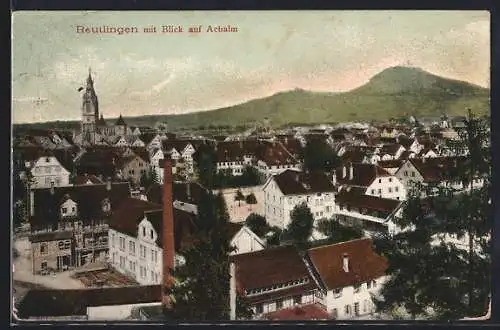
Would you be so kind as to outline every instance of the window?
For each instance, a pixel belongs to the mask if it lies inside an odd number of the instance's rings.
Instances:
[[[129,254],[133,256],[135,256],[135,242],[131,241],[129,241]]]
[[[115,245],[115,236],[114,232],[111,236],[112,239],[111,240],[112,246],[114,249]]]
[[[351,313],[351,306],[349,305],[345,305],[344,312],[345,315],[350,315]]]
[[[282,309],[283,307],[283,301],[280,299],[276,301],[276,309]]]
[[[413,170],[411,173],[411,177],[415,177],[415,173]]]
[[[263,313],[263,307],[262,303],[258,304],[256,306],[256,313],[259,314]]]
[[[121,268],[124,268],[125,266],[125,257],[121,256],[120,255],[120,260],[119,264]]]
[[[140,245],[140,257],[142,258],[146,258],[146,247],[142,245]]]
[[[371,189],[371,194],[374,195],[375,193],[375,189]]]
[[[133,262],[131,261],[129,261],[129,268],[132,272],[133,270]]]
[[[153,230],[152,228],[150,231],[150,238],[153,239],[154,235]]]
[[[359,284],[355,285],[354,286],[354,293],[356,293],[360,292],[361,288],[361,285]]]
[[[330,206],[326,206],[325,212],[328,213],[330,212]]]
[[[297,295],[293,297],[293,300],[294,304],[300,304],[301,302],[301,297],[302,299],[301,295]]]
[[[62,250],[64,249],[64,242],[63,241],[59,241],[58,244],[59,249]]]
[[[46,254],[48,253],[47,244],[48,243],[41,243],[40,246],[40,254]]]
[[[337,319],[338,317],[338,312],[337,308],[334,308],[332,311],[332,319]]]
[[[399,187],[397,186],[394,187],[395,192],[398,192],[399,191]]]
[[[364,300],[363,305],[363,313],[366,313],[368,308],[367,309],[368,305],[368,301],[366,300]]]
[[[392,193],[392,189],[390,186],[388,189],[389,194],[390,193]]]
[[[142,227],[142,230],[143,234],[142,232],[143,237],[146,237],[146,228],[144,227]]]
[[[65,242],[64,240],[64,249],[66,249],[66,250],[71,248],[71,242],[70,240],[66,240]]]
[[[47,262],[45,261],[41,263],[41,268],[42,270],[46,270],[47,268]]]
[[[151,281],[154,281],[154,277],[155,279],[154,275],[155,275],[153,271],[151,271]]]
[[[360,315],[359,304],[357,301],[354,305],[354,312],[356,316],[359,316]]]
[[[383,180],[379,179],[379,183],[381,183],[381,181]]]
[[[154,273],[154,280],[157,284],[158,282],[158,274],[156,273]]]
[[[368,283],[367,281],[367,289],[370,289],[371,288],[371,284],[372,284],[370,280]]]
[[[120,237],[119,240],[120,248],[119,246],[120,250],[124,251],[125,249],[125,239],[124,237]]]
[[[333,292],[334,297],[337,298],[341,297],[342,295],[342,288],[337,288],[339,289],[335,289]]]
[[[62,214],[65,215],[67,214],[67,209],[68,208],[64,207],[62,209]]]
[[[392,178],[389,178],[389,182],[392,182]]]
[[[378,194],[381,194],[382,192],[382,190],[380,189],[378,189]]]

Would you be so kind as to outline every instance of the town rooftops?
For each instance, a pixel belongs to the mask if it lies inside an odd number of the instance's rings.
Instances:
[[[87,314],[87,308],[91,307],[160,302],[161,300],[161,285],[152,285],[150,286],[134,286],[110,288],[97,288],[87,289],[65,290],[42,289],[30,290],[19,303],[18,312],[19,317],[23,319],[34,317],[82,316]]]
[[[352,208],[359,209],[365,209],[371,211],[381,212],[389,214],[393,212],[401,205],[402,201],[393,199],[381,198],[380,197],[363,194],[360,194],[356,191],[349,191],[342,189],[336,196],[336,203],[341,206],[348,206]]]
[[[372,240],[367,238],[363,238],[335,244],[328,245],[312,248],[308,250],[308,255],[322,280],[328,290],[350,286],[357,285],[367,281],[374,280],[384,275],[388,265],[387,259],[375,253],[372,246]],[[344,257],[347,257],[348,267],[347,272],[343,269]]]
[[[382,160],[377,162],[377,165],[384,169],[393,168],[400,168],[404,161],[400,159],[395,159],[397,160],[386,160],[382,161]]]
[[[137,237],[138,233],[138,227],[141,221],[146,217],[155,230],[158,236],[156,243],[161,247],[162,245],[162,227],[163,223],[162,212],[162,205],[133,198],[129,198],[121,204],[117,210],[113,214],[109,222],[109,227],[119,232],[132,237]],[[178,252],[192,245],[194,241],[194,236],[197,230],[194,223],[194,215],[185,211],[174,209],[174,216],[175,248]]]
[[[344,166],[336,169],[336,179],[339,184],[344,185],[349,185],[366,187],[370,185],[376,178],[381,177],[391,176],[391,174],[381,167],[373,164],[357,163],[352,163],[350,164],[344,164]],[[352,177],[351,179],[350,175],[350,169],[352,165]]]
[[[281,191],[285,195],[299,195],[316,193],[335,192],[335,187],[326,174],[321,172],[314,172],[308,173],[292,170],[286,170],[281,173],[274,176],[273,178]]]
[[[112,183],[110,185],[106,184],[81,185],[49,188],[33,189],[34,216],[30,220],[32,226],[35,227],[39,226],[56,225],[60,218],[60,209],[61,205],[68,197],[72,200],[77,203],[78,213],[78,217],[86,224],[88,221],[101,219],[108,216],[102,211],[102,203],[105,199],[109,200],[111,207],[111,211],[115,210],[118,205],[124,200],[130,196],[130,188],[128,183]]]
[[[57,231],[55,232],[50,232],[40,233],[34,234],[30,236],[30,241],[31,243],[44,242],[62,240],[70,239],[73,237],[73,233],[70,231]]]
[[[465,158],[463,157],[437,157],[435,158],[413,158],[409,160],[422,176],[425,182],[438,182],[455,178],[457,178],[458,171],[460,167],[464,164]]]
[[[304,262],[295,247],[291,246],[280,246],[282,247],[271,248],[249,253],[242,254],[233,256],[232,259],[235,264],[238,291],[242,292],[245,290],[260,289],[272,287],[278,285],[310,278],[307,268]],[[314,282],[310,279],[309,283]]]

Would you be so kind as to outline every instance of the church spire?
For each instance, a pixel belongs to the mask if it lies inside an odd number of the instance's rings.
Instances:
[[[93,82],[91,74],[91,67],[89,67],[88,72],[89,72],[87,80],[87,89],[93,88]]]

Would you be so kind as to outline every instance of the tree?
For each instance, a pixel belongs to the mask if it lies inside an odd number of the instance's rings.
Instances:
[[[251,213],[246,219],[245,222],[246,226],[248,226],[257,236],[261,237],[266,234],[269,230],[269,227],[265,218],[265,217],[255,213]]]
[[[240,206],[241,201],[245,200],[245,196],[242,193],[240,189],[238,189],[234,198],[235,201],[238,201],[238,206]]]
[[[170,288],[169,293],[173,299],[171,308],[164,311],[168,319],[179,321],[217,321],[229,319],[229,283],[230,279],[229,270],[229,253],[234,249],[230,244],[229,228],[228,223],[229,217],[223,196],[220,192],[215,196],[209,191],[203,198],[196,223],[203,224],[196,236],[196,242],[192,248],[182,252],[186,260],[185,264],[176,268],[172,273],[176,283]]]
[[[25,204],[26,203],[21,200],[19,200],[14,203],[13,208],[14,206],[13,213],[13,224],[14,228],[21,226],[24,221],[25,221],[26,217],[26,209]]]
[[[251,193],[245,197],[245,200],[247,204],[257,204],[257,200],[254,194],[252,193]]]
[[[489,237],[492,225],[491,212],[491,182],[490,177],[491,169],[487,147],[487,136],[484,128],[469,112],[464,130],[460,135],[461,146],[469,155],[465,165],[458,165],[453,175],[464,183],[465,191],[456,191],[450,186],[430,186],[417,185],[409,192],[402,218],[394,221],[403,230],[394,236],[382,235],[375,240],[375,246],[380,253],[388,258],[390,279],[383,287],[381,293],[382,299],[377,299],[377,305],[381,311],[389,312],[398,306],[403,306],[412,318],[429,317],[447,319],[484,314],[490,294],[490,282],[491,264],[490,257],[491,241]],[[459,238],[468,236],[468,247],[463,249],[445,239],[449,234]],[[473,188],[474,179],[480,177],[486,183],[479,189]],[[421,195],[425,188],[427,197],[422,200]]]
[[[330,171],[336,168],[339,163],[339,159],[334,151],[326,142],[326,140],[318,138],[310,138],[306,143],[306,145],[303,151],[304,165],[305,169],[312,172],[315,171]]]
[[[215,186],[215,179],[217,174],[216,159],[217,161],[216,150],[211,144],[205,144],[200,146],[194,156],[197,166],[197,170],[198,178],[201,184],[208,189],[213,189]]]
[[[336,243],[343,242],[364,237],[363,236],[363,232],[361,228],[348,226],[343,225],[335,219],[325,219],[318,222],[318,230],[328,237],[328,243]]]
[[[286,235],[291,241],[291,242],[301,250],[307,248],[308,244],[308,240],[311,235],[313,227],[314,219],[312,214],[309,208],[306,203],[302,203],[296,206],[295,206],[291,213],[291,221],[286,231]]]

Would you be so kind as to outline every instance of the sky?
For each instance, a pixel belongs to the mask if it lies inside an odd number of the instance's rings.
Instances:
[[[490,17],[488,11],[314,11],[162,12],[48,12],[14,12],[12,20],[12,123],[39,122],[57,120],[80,120],[81,94],[77,88],[84,86],[90,66],[101,111],[105,118],[159,114],[180,114],[214,109],[240,103],[296,88],[314,91],[338,92],[351,90],[364,84],[374,75],[386,68],[398,65],[414,66],[444,77],[466,81],[484,87],[489,87],[490,67]],[[78,27],[136,27],[139,33],[76,33]],[[224,33],[206,32],[208,25],[236,27],[238,31]],[[161,33],[162,25],[183,26],[184,33]],[[188,33],[188,27],[202,25],[202,33]],[[156,26],[157,33],[144,33],[142,28]]]

